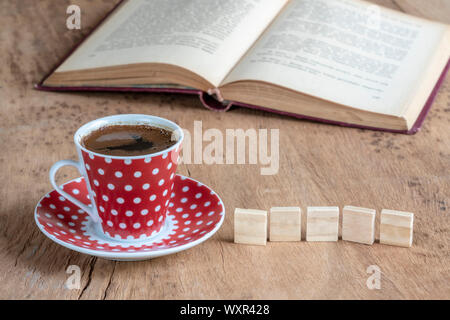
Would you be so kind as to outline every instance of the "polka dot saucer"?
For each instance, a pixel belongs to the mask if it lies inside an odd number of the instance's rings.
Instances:
[[[117,240],[104,235],[99,224],[94,223],[87,213],[80,209],[53,190],[40,200],[35,210],[35,221],[42,232],[52,240],[61,245],[72,250],[106,259],[130,261],[144,260],[175,253],[196,246],[211,237],[222,225],[225,214],[225,209],[222,201],[216,193],[208,187],[193,179],[178,175],[174,179],[175,184],[171,196],[166,221],[160,232],[154,236],[143,240]],[[62,185],[63,190],[71,194],[77,199],[89,206],[88,192],[83,178],[79,178]]]

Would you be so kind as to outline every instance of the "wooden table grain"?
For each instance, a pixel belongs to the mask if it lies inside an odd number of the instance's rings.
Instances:
[[[376,132],[314,123],[252,110],[236,109],[228,113],[216,113],[204,109],[196,97],[161,94],[101,93],[48,93],[36,91],[32,87],[118,2],[78,0],[77,4],[82,8],[82,29],[70,31],[65,26],[67,6],[73,1],[24,1],[0,1],[0,148],[0,298],[7,299],[293,299],[446,299],[450,298],[450,172],[450,77],[447,78],[421,131],[413,136]],[[181,165],[178,172],[192,177],[214,188],[225,202],[227,213],[223,227],[207,242],[184,252],[143,262],[114,262],[76,253],[60,246],[45,237],[35,225],[33,214],[36,203],[51,187],[48,178],[48,169],[56,160],[77,158],[71,137],[80,125],[95,118],[120,113],[145,113],[170,118],[191,131],[195,120],[202,121],[204,129],[280,128],[280,169],[277,175],[261,176],[256,165]],[[233,211],[235,207],[266,209],[285,205],[313,206],[328,205],[354,205],[380,209],[387,208],[415,212],[414,245],[409,249],[380,245],[367,246],[341,241],[334,243],[268,243],[266,247],[233,244]],[[412,14],[450,23],[450,0],[378,0],[372,2]],[[68,265],[79,265],[82,277],[80,289],[69,290],[65,285]],[[366,271],[370,265],[377,265],[382,272],[380,290],[370,290],[366,284],[369,275]],[[77,176],[75,171],[65,168],[57,179],[62,182]]]

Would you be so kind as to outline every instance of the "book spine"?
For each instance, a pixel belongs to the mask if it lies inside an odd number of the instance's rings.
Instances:
[[[207,92],[200,91],[199,93],[199,97],[201,102],[204,106],[206,108],[210,110],[224,112],[228,111],[233,105],[233,102],[231,102],[224,100],[221,97],[220,93],[209,91],[209,93]],[[223,101],[218,101],[221,100]]]

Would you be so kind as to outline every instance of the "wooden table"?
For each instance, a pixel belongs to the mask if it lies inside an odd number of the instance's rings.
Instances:
[[[293,119],[258,111],[237,109],[225,114],[205,110],[196,97],[160,94],[82,93],[46,93],[33,90],[33,85],[63,57],[117,1],[76,1],[82,9],[82,30],[70,31],[65,28],[67,1],[44,0],[40,1],[25,0],[0,2],[0,58],[0,174],[0,298],[75,299],[312,299],[320,298],[359,299],[450,298],[450,172],[450,76],[445,82],[422,130],[413,136],[344,128]],[[167,117],[192,131],[194,120],[202,120],[204,129],[280,128],[280,169],[277,175],[261,176],[256,165],[181,165],[178,172],[197,179],[214,188],[225,201],[227,212],[225,222],[217,234],[206,242],[188,251],[144,262],[113,262],[77,253],[56,244],[44,236],[35,225],[33,214],[36,203],[51,187],[48,178],[48,169],[56,160],[77,158],[71,137],[80,125],[95,118],[118,113],[144,113]],[[334,243],[270,243],[265,247],[233,244],[233,212],[235,207],[268,209],[272,206],[291,205],[307,206],[334,205],[341,207],[348,204],[378,209],[387,208],[415,212],[414,246],[409,249],[380,245],[367,246],[341,241]],[[376,3],[413,14],[450,23],[450,0],[377,0]],[[79,265],[82,273],[81,289],[72,291],[65,287],[68,265]],[[365,270],[371,265],[378,265],[382,273],[380,290],[369,290],[365,282],[370,275]],[[77,172],[65,168],[57,178],[61,183],[77,176]]]

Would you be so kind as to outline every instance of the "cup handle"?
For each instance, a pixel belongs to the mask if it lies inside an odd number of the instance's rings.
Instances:
[[[49,174],[50,181],[55,190],[61,195],[68,200],[86,212],[92,218],[94,222],[100,222],[100,218],[93,208],[90,207],[80,201],[76,199],[71,195],[66,192],[56,184],[55,177],[56,173],[61,167],[68,166],[72,166],[76,168],[83,175],[81,168],[80,163],[72,160],[62,160],[55,163],[51,168]]]

